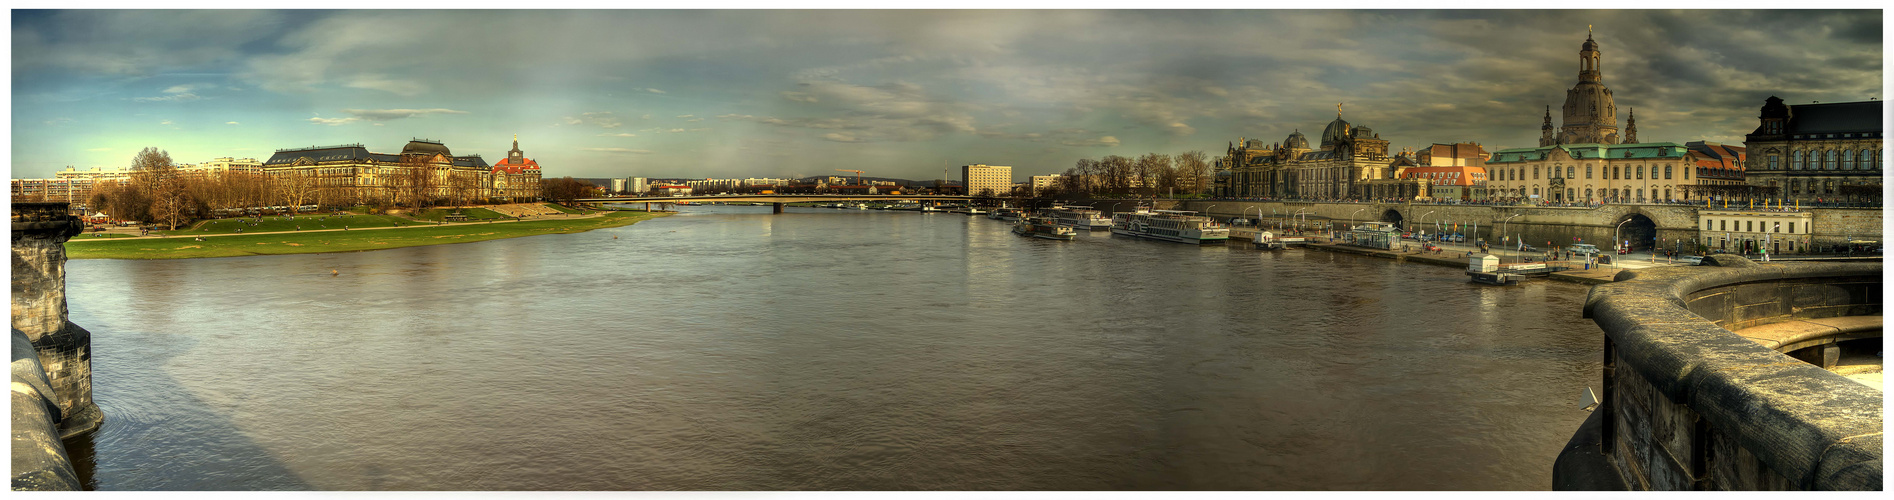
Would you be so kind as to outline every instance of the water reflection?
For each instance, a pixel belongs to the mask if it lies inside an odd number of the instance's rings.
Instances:
[[[1555,282],[1495,289],[1468,284],[1462,271],[1320,252],[1259,252],[1240,245],[1200,247],[1085,233],[1070,243],[1018,237],[999,221],[961,215],[795,208],[770,216],[768,207],[687,207],[677,216],[595,232],[361,253],[146,262],[74,261],[70,269],[74,319],[95,331],[96,396],[109,415],[89,454],[100,489],[1176,489],[1543,489],[1553,457],[1585,414],[1569,403],[1597,373],[1597,332],[1577,315],[1584,288]]]

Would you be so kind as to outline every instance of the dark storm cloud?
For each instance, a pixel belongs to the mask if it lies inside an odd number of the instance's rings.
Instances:
[[[16,122],[147,125],[156,112],[181,124],[241,122],[262,146],[362,140],[379,124],[388,132],[495,142],[516,132],[576,175],[610,175],[630,149],[657,175],[772,175],[754,168],[815,171],[839,161],[872,161],[889,176],[920,175],[976,151],[984,161],[1015,164],[1019,173],[1061,170],[1078,157],[1215,148],[1240,136],[1275,142],[1295,130],[1316,135],[1337,113],[1405,149],[1435,142],[1478,141],[1491,146],[1533,146],[1546,106],[1559,107],[1577,76],[1578,51],[1589,24],[1603,51],[1604,78],[1622,109],[1637,108],[1640,139],[1741,141],[1764,97],[1776,94],[1793,103],[1878,98],[1883,60],[1879,11],[1520,11],[18,11],[13,24]],[[15,130],[24,155],[63,158],[87,139]],[[321,118],[336,110],[455,110],[469,114],[378,122],[368,115]],[[221,156],[229,135],[195,134],[170,140],[204,142],[203,156]],[[758,155],[773,157],[768,168],[747,160]]]

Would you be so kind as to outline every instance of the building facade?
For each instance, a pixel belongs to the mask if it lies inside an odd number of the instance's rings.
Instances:
[[[407,203],[405,197],[424,196],[434,200],[505,203],[529,201],[538,199],[541,174],[537,163],[523,156],[516,141],[506,160],[496,166],[487,164],[479,155],[456,156],[441,142],[415,138],[397,154],[369,152],[362,144],[286,149],[280,149],[263,164],[263,170],[274,182],[294,184],[307,183],[314,192],[318,204],[331,206],[390,202]]]
[[[1685,143],[1697,175],[1696,186],[1745,186],[1746,148],[1705,141],[1696,141]]]
[[[993,166],[981,164],[963,165],[963,180],[967,193],[978,196],[1003,195],[1009,191],[1013,184],[1010,166]]]
[[[1224,156],[1217,160],[1214,192],[1221,197],[1301,199],[1341,199],[1397,196],[1401,195],[1420,196],[1419,192],[1405,193],[1379,193],[1370,188],[1369,180],[1399,180],[1396,157],[1389,155],[1389,142],[1381,139],[1369,127],[1358,127],[1344,121],[1339,113],[1327,126],[1320,139],[1319,149],[1311,148],[1309,140],[1297,130],[1279,143],[1267,145],[1255,140],[1241,139],[1229,145]],[[1390,186],[1412,185],[1399,183],[1381,183]]]
[[[1808,212],[1798,212],[1731,210],[1702,210],[1698,212],[1700,233],[1705,246],[1711,249],[1735,252],[1755,252],[1765,248],[1772,254],[1811,253],[1812,214]]]
[[[1761,109],[1759,127],[1745,137],[1745,147],[1751,155],[1746,159],[1746,183],[1774,192],[1776,198],[1795,200],[1805,204],[1842,201],[1880,205],[1884,158],[1882,150],[1882,101],[1787,105],[1779,97],[1770,96]]]
[[[1694,166],[1685,147],[1676,143],[1661,142],[1617,145],[1586,144],[1507,149],[1494,152],[1493,157],[1487,164],[1488,182],[1485,190],[1488,198],[1536,202],[1571,203],[1648,203],[1692,200],[1688,187],[1695,183]]]

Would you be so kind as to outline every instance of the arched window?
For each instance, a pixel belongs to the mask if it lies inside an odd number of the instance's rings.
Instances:
[[[1594,194],[1594,190],[1588,187],[1585,191],[1585,197],[1588,201],[1592,199]]]
[[[1575,178],[1575,166],[1566,166],[1566,172],[1565,177],[1570,178]]]
[[[1610,179],[1619,179],[1619,177],[1621,167],[1617,166],[1611,166],[1610,169]]]
[[[1794,170],[1802,170],[1805,166],[1804,151],[1797,150],[1792,153],[1791,168]]]
[[[1664,171],[1664,179],[1668,180],[1672,178],[1672,170],[1673,164],[1666,164]]]
[[[1540,195],[1541,193],[1541,189],[1537,187],[1534,187],[1532,191],[1533,195]]]
[[[1540,167],[1534,166],[1532,169],[1532,178],[1536,180],[1540,178]],[[1536,191],[1535,194],[1539,194]]]
[[[1836,170],[1838,163],[1838,155],[1836,150],[1828,150],[1826,161],[1824,163],[1825,169],[1830,170]]]
[[[1691,171],[1692,169],[1687,166],[1682,171],[1682,178],[1686,180],[1690,179]]]
[[[1844,150],[1842,153],[1841,170],[1854,170],[1855,166],[1854,150]]]
[[[1585,164],[1586,170],[1585,179],[1593,179],[1593,168],[1592,164]]]
[[[1866,170],[1877,170],[1881,168],[1879,164],[1874,161],[1876,151],[1869,149],[1862,149],[1860,155],[1861,169]]]
[[[1642,164],[1638,166],[1634,167],[1636,174],[1636,179],[1643,179],[1645,172],[1645,168]]]
[[[1569,201],[1574,199],[1575,189],[1573,188],[1567,188],[1565,196],[1565,199]]]

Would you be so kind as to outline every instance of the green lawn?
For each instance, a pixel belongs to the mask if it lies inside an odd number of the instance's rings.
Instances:
[[[459,212],[471,220],[482,219],[513,218],[491,210],[483,208],[471,208],[449,209],[437,208],[428,210],[413,217],[417,219],[431,221],[443,221],[446,216],[455,212]]]
[[[189,236],[213,234],[235,234],[239,228],[245,233],[332,229],[340,229],[345,225],[351,229],[382,227],[391,227],[397,225],[416,225],[415,221],[393,216],[352,214],[342,216],[305,214],[289,219],[282,216],[265,216],[261,222],[251,225],[245,221],[255,221],[255,219],[215,219],[201,222],[188,229],[170,232],[174,236]]]
[[[188,232],[163,239],[114,240],[76,238],[66,243],[68,257],[74,259],[108,258],[131,259],[166,259],[365,251],[416,246],[470,242],[548,234],[572,233],[626,225],[664,215],[639,211],[609,212],[594,218],[493,223],[450,224],[442,226],[424,225],[411,228],[365,231],[340,231],[222,236],[195,241]]]
[[[566,207],[562,205],[550,203],[548,203],[543,206],[568,214],[574,214],[581,213],[581,211],[577,209]]]

